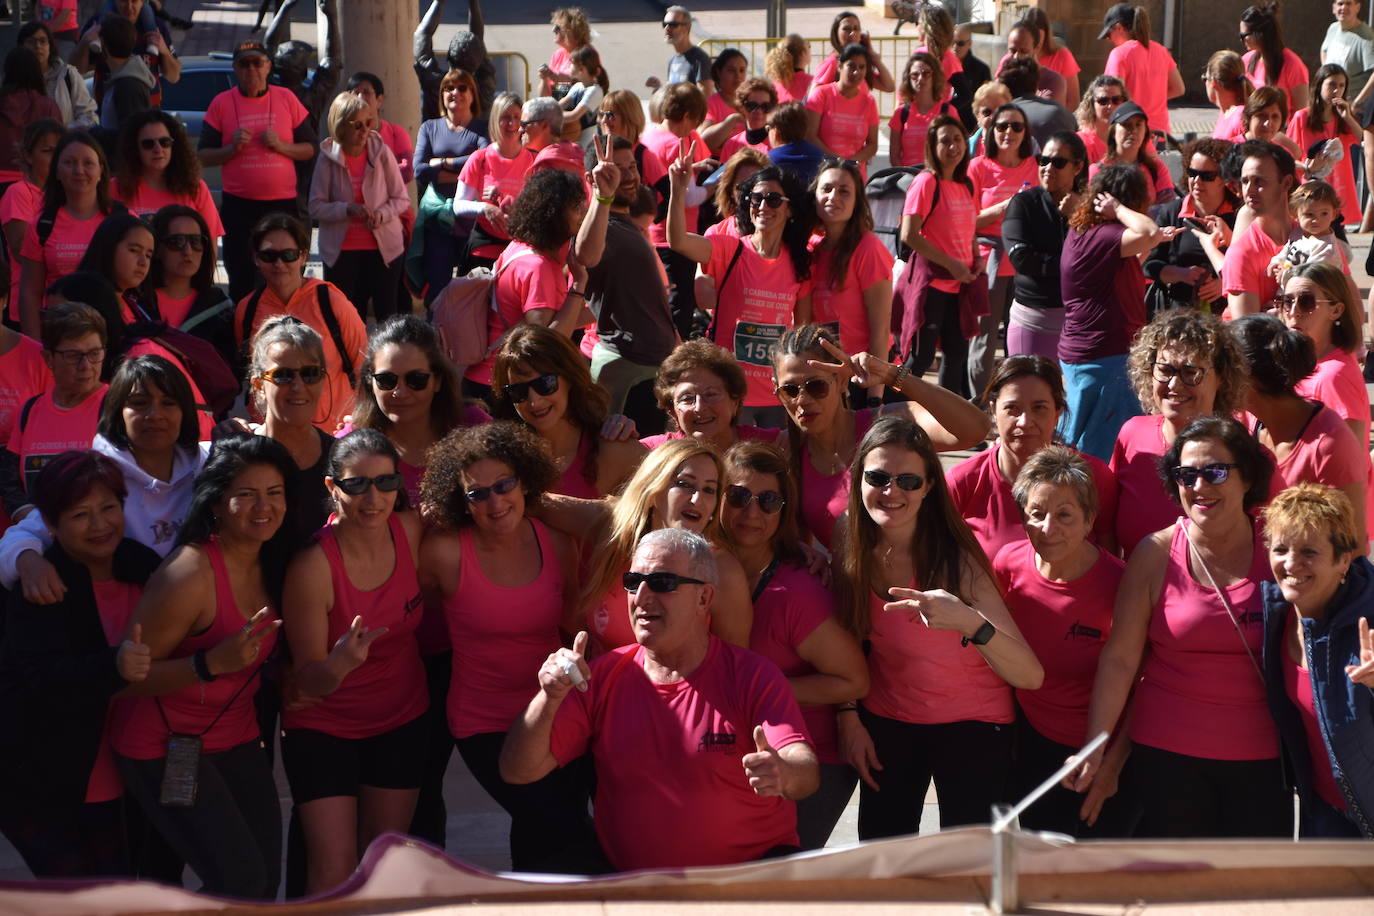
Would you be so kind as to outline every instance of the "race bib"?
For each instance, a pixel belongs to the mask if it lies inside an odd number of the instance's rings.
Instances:
[[[740,321],[736,325],[734,337],[734,351],[736,359],[742,364],[771,368],[776,347],[787,326],[779,324],[768,324]]]

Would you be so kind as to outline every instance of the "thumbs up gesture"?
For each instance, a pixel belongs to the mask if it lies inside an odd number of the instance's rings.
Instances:
[[[782,762],[777,751],[768,742],[762,725],[756,725],[753,734],[756,751],[744,756],[742,760],[743,766],[750,785],[757,795],[763,797],[783,795],[782,778]]]
[[[147,678],[151,665],[151,649],[142,640],[141,624],[135,624],[129,638],[123,641],[119,648],[116,659],[118,673],[127,682],[140,682]]]

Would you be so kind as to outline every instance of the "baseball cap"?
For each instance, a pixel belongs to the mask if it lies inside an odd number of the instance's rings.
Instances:
[[[245,57],[252,55],[259,55],[270,61],[271,58],[265,47],[260,41],[250,40],[239,43],[236,47],[233,54],[233,62],[236,63]]]
[[[1125,102],[1118,106],[1109,119],[1109,123],[1113,125],[1121,124],[1134,117],[1139,117],[1146,120],[1148,125],[1148,117],[1143,109],[1137,104],[1133,102]]]
[[[1119,24],[1129,29],[1134,25],[1135,11],[1134,5],[1129,3],[1118,3],[1109,8],[1105,16],[1102,30],[1098,36],[1099,40],[1106,39],[1109,33],[1114,26]]]

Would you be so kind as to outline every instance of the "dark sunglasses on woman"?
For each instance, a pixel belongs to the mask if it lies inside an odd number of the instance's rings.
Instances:
[[[188,248],[193,251],[199,252],[203,250],[207,240],[204,235],[194,234],[170,234],[163,237],[162,244],[167,248],[178,251],[184,251]]]
[[[492,485],[467,490],[464,495],[467,502],[474,504],[486,501],[493,493],[497,495],[504,495],[514,490],[519,484],[519,480],[514,477],[508,477],[497,481]]]
[[[159,147],[166,149],[170,149],[173,145],[173,139],[169,136],[142,138],[139,143],[142,150],[149,151]]]
[[[254,256],[260,261],[270,264],[275,263],[279,260],[285,263],[294,263],[302,257],[302,250],[298,248],[276,249],[267,248],[256,251]]]
[[[528,397],[531,390],[540,396],[547,397],[558,391],[559,387],[559,377],[553,373],[543,375],[529,381],[507,384],[502,387],[502,395],[513,404],[523,403]]]
[[[320,366],[311,365],[298,368],[281,367],[269,370],[263,373],[261,377],[278,386],[287,386],[293,383],[298,376],[305,385],[315,385],[322,381],[325,375],[325,369]]]
[[[374,383],[378,389],[386,391],[394,390],[403,378],[407,388],[413,391],[421,391],[426,389],[433,374],[422,370],[412,370],[401,376],[394,372],[387,371],[374,373],[372,377]]]
[[[727,486],[725,493],[726,501],[731,507],[742,510],[748,507],[751,502],[756,500],[761,511],[767,514],[775,514],[782,509],[786,501],[785,497],[781,493],[771,490],[755,493],[745,487],[737,485]]]
[[[812,399],[819,400],[826,398],[829,394],[831,389],[831,383],[827,380],[819,378],[811,378],[802,383],[789,382],[778,385],[775,389],[775,394],[790,400],[796,399],[803,391]]]
[[[905,491],[915,491],[923,485],[924,481],[921,475],[911,473],[894,475],[878,469],[870,469],[863,472],[863,478],[866,483],[877,489],[883,489],[895,482],[896,486]]]
[[[1209,463],[1203,467],[1178,466],[1171,468],[1171,476],[1177,484],[1189,488],[1193,486],[1200,477],[1209,484],[1216,485],[1223,483],[1229,478],[1229,470],[1239,468],[1237,463]]]
[[[370,486],[375,486],[378,491],[385,493],[398,491],[404,483],[402,473],[391,473],[372,477],[353,477],[338,479],[333,482],[347,495],[355,496],[363,494]]]

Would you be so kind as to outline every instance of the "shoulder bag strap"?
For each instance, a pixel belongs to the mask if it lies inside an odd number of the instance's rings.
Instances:
[[[1224,607],[1261,683],[1262,688],[1266,686],[1262,669],[1244,633],[1241,629],[1238,619],[1229,600],[1223,590],[1219,588],[1211,572],[1191,538],[1189,531],[1185,528],[1184,534],[1188,544],[1190,553],[1197,565],[1198,570],[1205,576],[1208,585],[1212,588]]]
[[[717,321],[720,310],[720,296],[724,289],[726,284],[743,252],[744,246],[744,241],[741,237],[738,241],[737,247],[731,259],[716,291],[717,297],[717,305],[707,332],[707,339],[716,342]]]

